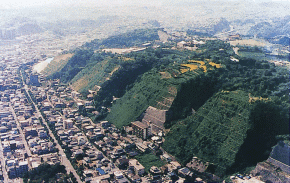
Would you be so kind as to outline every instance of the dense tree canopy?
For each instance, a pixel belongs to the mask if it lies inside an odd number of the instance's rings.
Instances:
[[[27,173],[25,174],[24,178],[24,182],[34,183],[51,182],[57,182],[57,179],[56,174],[61,173],[66,174],[65,166],[61,165],[59,163],[54,165],[44,164],[39,165],[39,167],[31,170]]]

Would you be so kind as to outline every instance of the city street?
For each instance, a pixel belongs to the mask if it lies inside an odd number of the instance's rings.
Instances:
[[[29,147],[24,135],[24,133],[17,118],[17,117],[13,108],[10,103],[10,108],[12,112],[14,118],[17,124],[17,127],[20,133],[20,135],[24,143],[24,144],[28,157],[31,157],[32,155],[32,154]]]
[[[78,183],[80,183],[82,182],[79,176],[73,167],[70,162],[67,158],[63,150],[59,144],[57,140],[52,132],[49,127],[46,121],[41,114],[39,109],[37,105],[35,104],[30,95],[28,91],[29,91],[29,89],[27,85],[23,82],[24,88],[28,95],[31,101],[35,108],[37,115],[42,118],[43,124],[47,127],[49,134],[50,138],[51,136],[52,138],[56,144],[56,148],[60,151],[58,153],[60,154],[62,158],[61,159],[62,164],[66,167],[67,173],[68,175],[71,171],[75,177],[76,178]],[[24,82],[22,73],[21,72],[22,80]]]

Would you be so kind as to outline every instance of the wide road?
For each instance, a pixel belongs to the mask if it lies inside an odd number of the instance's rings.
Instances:
[[[45,120],[41,114],[39,109],[37,105],[35,104],[30,95],[28,86],[23,82],[24,88],[28,95],[31,101],[35,108],[37,115],[41,117],[44,125],[46,126],[49,132],[50,137],[52,137],[52,138],[56,144],[56,148],[58,148],[59,152],[59,153],[61,156],[61,161],[64,166],[65,166],[68,174],[71,172],[72,172],[76,179],[78,183],[82,183],[82,182],[79,176],[73,167],[70,162],[67,158],[63,150],[56,139],[54,135],[50,129],[48,125],[46,120]],[[22,77],[23,77],[21,71],[20,72]],[[24,81],[23,78],[22,81]]]

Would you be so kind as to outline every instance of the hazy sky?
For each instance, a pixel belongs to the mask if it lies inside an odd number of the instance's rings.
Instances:
[[[114,5],[128,5],[132,4],[149,5],[155,5],[170,4],[177,3],[181,1],[184,2],[189,1],[187,2],[200,1],[206,1],[204,0],[152,0],[148,0],[144,1],[136,0],[0,0],[0,8],[3,9],[7,9],[22,8],[26,7],[45,6],[64,6],[85,5],[89,6],[96,5],[94,6]],[[260,2],[266,1],[283,2],[290,2],[290,0],[249,0],[247,1]],[[239,0],[227,0],[230,1],[241,1]],[[218,1],[216,0],[211,0],[214,1]]]
[[[64,6],[85,5],[89,6],[93,5],[98,6],[111,5],[115,5],[130,4],[134,3],[142,4],[142,1],[136,0],[0,0],[0,8],[10,9],[13,8],[32,7],[39,6]],[[149,4],[144,2],[143,4]]]

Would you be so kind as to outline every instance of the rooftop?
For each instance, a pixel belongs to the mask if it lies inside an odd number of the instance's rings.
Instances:
[[[132,125],[134,125],[140,128],[144,129],[148,128],[148,125],[139,121],[134,121],[136,122],[132,122]]]

